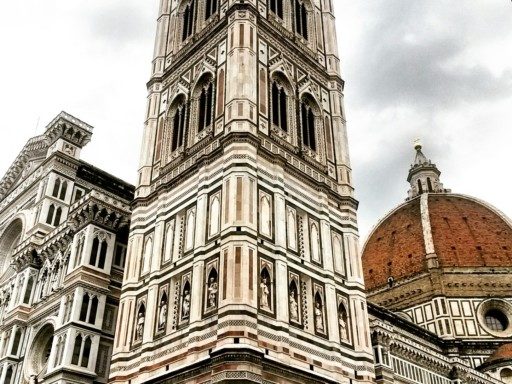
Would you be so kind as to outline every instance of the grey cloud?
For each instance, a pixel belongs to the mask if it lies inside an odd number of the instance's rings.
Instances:
[[[445,108],[449,105],[465,102],[501,98],[509,92],[512,86],[512,71],[507,71],[498,77],[494,76],[489,69],[479,65],[457,65],[451,63],[464,53],[468,44],[464,35],[467,28],[467,20],[448,16],[450,12],[444,12],[446,19],[441,21],[451,27],[438,31],[432,31],[431,21],[432,15],[428,8],[431,2],[417,1],[392,0],[384,2],[380,1],[371,11],[378,15],[378,21],[372,24],[364,36],[361,47],[352,64],[355,68],[353,81],[359,85],[358,100],[380,107],[405,104],[427,107]]]
[[[99,3],[93,2],[88,7],[84,15],[84,22],[87,23],[87,27],[94,37],[108,45],[110,49],[115,48],[124,48],[127,44],[140,43],[146,43],[148,34],[153,35],[155,30],[156,12],[156,8],[157,2],[151,2],[145,7],[141,7],[139,1],[103,1]]]

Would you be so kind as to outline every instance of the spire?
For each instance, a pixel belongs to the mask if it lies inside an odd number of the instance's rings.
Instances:
[[[414,161],[410,168],[407,180],[410,184],[411,188],[408,192],[408,200],[424,193],[447,193],[451,191],[444,188],[440,180],[441,173],[435,164],[425,156],[422,150],[422,146],[420,141],[416,139],[414,148],[416,152]]]

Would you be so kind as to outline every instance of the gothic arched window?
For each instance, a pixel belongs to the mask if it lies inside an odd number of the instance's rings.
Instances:
[[[277,16],[282,19],[283,19],[283,0],[270,0],[270,10]]]
[[[316,151],[317,149],[316,133],[315,124],[315,116],[311,104],[304,98],[301,103],[301,115],[302,141],[303,145],[310,148],[311,150]]]
[[[55,207],[52,203],[52,206],[51,204],[48,211],[46,223],[50,225],[52,224],[54,217],[55,211]]]
[[[184,97],[180,97],[175,103],[175,104],[171,109],[171,113],[169,117],[169,121],[171,122],[171,130],[170,128],[171,141],[170,152],[174,152],[179,148],[183,146],[184,141],[184,137],[186,114],[186,103]]]
[[[272,89],[272,123],[281,129],[286,132],[288,131],[288,124],[287,101],[287,97],[288,97],[284,88],[279,86],[276,82],[273,82]]]
[[[60,207],[56,209],[55,213],[54,226],[56,226],[60,225],[62,213],[62,208]]]
[[[95,324],[99,300],[98,299],[95,295],[91,301],[89,312],[88,321],[91,324]]]
[[[59,193],[59,189],[60,189],[61,182],[59,178],[58,178],[55,180],[54,187],[52,194],[53,197],[58,197]]]
[[[32,276],[30,276],[28,280],[24,296],[23,301],[24,304],[30,304],[30,301],[33,289],[34,283],[34,277]]]
[[[198,133],[209,127],[211,125],[213,116],[213,88],[211,80],[202,88],[201,93],[199,99],[199,108],[198,112],[199,114],[199,118]]]
[[[75,365],[79,365],[80,355],[80,354],[82,347],[82,336],[79,334],[75,339],[75,341],[73,351],[71,364]]]
[[[89,296],[88,294],[84,294],[83,297],[80,314],[79,320],[85,322],[87,319],[87,315],[89,307],[89,300],[90,302]]]
[[[205,20],[207,20],[213,15],[217,12],[218,0],[206,0],[205,16]]]
[[[81,362],[81,366],[85,368],[87,368],[89,363],[90,354],[91,352],[92,342],[90,337],[87,337],[84,344]]]
[[[13,367],[14,366],[10,365],[9,366],[6,373],[5,380],[4,382],[7,384],[11,384],[13,377]]]
[[[295,28],[297,33],[307,40],[308,38],[308,12],[306,6],[302,0],[295,0]]]
[[[417,182],[418,186],[418,190],[419,194],[422,194],[423,192],[423,187],[421,181],[422,180],[418,180]]]
[[[11,355],[16,356],[18,353],[22,335],[22,333],[21,329],[17,329],[13,343],[11,351]]]
[[[195,0],[192,0],[188,2],[184,8],[183,13],[183,22],[182,37],[182,41],[184,41],[189,37],[191,36],[193,32],[194,22],[194,18]]]

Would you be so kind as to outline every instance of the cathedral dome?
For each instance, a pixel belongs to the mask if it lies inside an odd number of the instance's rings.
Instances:
[[[370,290],[404,279],[412,277],[428,270],[427,260],[429,255],[436,255],[439,267],[443,268],[458,267],[512,267],[512,228],[508,219],[490,206],[473,198],[457,194],[429,194],[413,198],[390,213],[379,223],[369,237],[362,254],[366,286]]]
[[[408,179],[411,185],[407,201],[392,211],[376,226],[366,242],[362,255],[363,266],[366,286],[369,291],[392,286],[400,281],[404,282],[433,268],[447,269],[466,268],[476,269],[483,268],[512,267],[512,224],[508,218],[497,210],[484,202],[471,197],[453,193],[443,187],[439,179],[440,172],[435,165],[423,155],[420,145],[416,145],[416,159],[411,166]]]

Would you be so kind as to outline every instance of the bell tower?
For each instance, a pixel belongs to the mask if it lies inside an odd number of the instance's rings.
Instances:
[[[353,195],[343,101],[344,82],[340,75],[332,0],[161,0],[140,164],[110,379],[111,383],[371,383],[373,378],[373,362],[358,242],[356,209],[358,204]]]

